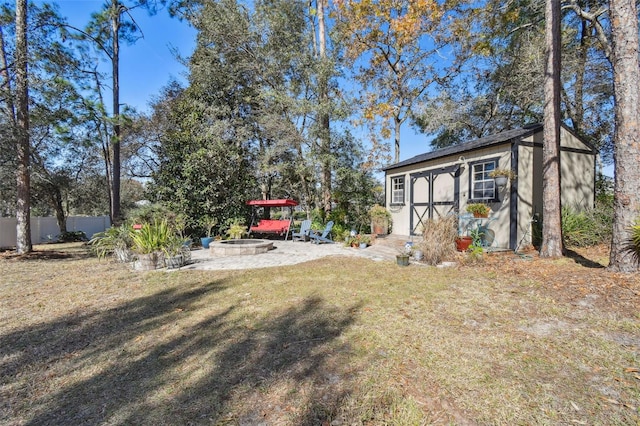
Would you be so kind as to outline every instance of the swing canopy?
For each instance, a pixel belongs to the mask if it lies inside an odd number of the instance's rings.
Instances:
[[[258,207],[293,207],[298,205],[297,201],[290,199],[275,199],[273,200],[251,200],[246,202],[247,205]]]

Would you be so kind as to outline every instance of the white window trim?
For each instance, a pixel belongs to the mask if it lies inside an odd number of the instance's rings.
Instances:
[[[487,159],[479,160],[470,164],[470,199],[476,201],[495,201],[497,198],[497,188],[496,188],[494,179],[486,175],[493,170],[498,168],[498,158],[489,158]],[[484,185],[482,186],[490,184],[493,188],[493,195],[490,197],[486,197],[483,193],[481,197],[476,196],[476,183],[480,182]],[[483,179],[476,180],[476,172],[475,168],[478,166],[483,166],[483,170],[481,172],[484,174]],[[489,164],[492,163],[493,167],[487,169],[485,165]]]
[[[395,176],[391,177],[390,181],[391,185],[391,196],[390,205],[404,205],[405,201],[406,180],[404,175],[400,176]],[[401,183],[402,188],[398,189],[396,188],[396,182]],[[396,197],[399,192],[400,196]]]

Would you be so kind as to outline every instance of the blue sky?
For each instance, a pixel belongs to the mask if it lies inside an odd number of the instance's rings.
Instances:
[[[185,22],[181,22],[177,19],[169,17],[167,10],[160,10],[156,15],[151,16],[142,8],[132,10],[132,15],[143,31],[144,37],[131,45],[121,44],[120,76],[121,102],[136,108],[140,111],[145,111],[149,109],[148,105],[154,95],[155,97],[172,77],[181,80],[185,79],[186,68],[180,64],[172,51],[176,49],[183,56],[189,56],[195,45],[196,31]],[[57,4],[61,15],[66,17],[70,24],[83,29],[91,18],[91,14],[100,10],[105,0],[59,0],[52,3]],[[110,64],[104,61],[105,70],[110,70]]]
[[[149,111],[149,103],[172,78],[185,81],[187,69],[177,60],[173,51],[177,50],[181,56],[188,57],[195,47],[196,31],[187,24],[169,16],[167,10],[161,10],[155,15],[151,16],[142,8],[132,10],[133,17],[142,29],[145,36],[134,44],[121,46],[120,78],[121,90],[120,101],[141,111]],[[70,24],[82,28],[89,22],[92,13],[100,10],[105,0],[60,0],[53,2],[58,5],[60,14],[66,17]],[[427,136],[419,133],[406,123],[401,131],[401,161],[430,150]],[[363,137],[364,128],[353,129],[354,135]],[[104,61],[105,71],[109,70],[110,65]],[[606,170],[605,174],[612,175],[612,170]]]
[[[175,48],[183,56],[189,56],[195,45],[196,31],[185,22],[169,17],[167,10],[160,10],[155,16],[150,16],[142,9],[134,9],[132,14],[144,33],[144,38],[139,40],[135,44],[121,46],[120,76],[121,82],[121,102],[134,107],[140,111],[147,111],[149,103],[153,97],[159,94],[161,89],[173,77],[181,80],[185,79],[186,68],[179,63],[172,52]],[[83,28],[89,20],[92,13],[101,10],[104,0],[57,0],[57,4],[61,15],[66,17],[70,24]],[[404,126],[401,135],[401,160],[428,151],[428,138],[408,126]],[[353,129],[356,136],[362,133],[363,129]],[[104,61],[105,71],[109,70],[109,64]]]

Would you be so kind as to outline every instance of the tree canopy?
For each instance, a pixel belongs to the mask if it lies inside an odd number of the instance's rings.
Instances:
[[[17,214],[15,174],[19,168],[32,171],[33,187],[28,190],[35,211],[55,213],[62,228],[69,212],[109,212],[115,220],[119,216],[120,176],[132,194],[145,187],[149,198],[165,202],[188,217],[194,230],[201,215],[216,216],[221,221],[248,214],[244,202],[249,198],[297,198],[309,211],[317,207],[325,219],[348,204],[367,204],[375,198],[374,169],[388,161],[392,146],[395,161],[400,161],[400,130],[414,124],[438,148],[506,129],[542,121],[544,115],[545,19],[543,2],[497,0],[441,2],[428,1],[348,0],[304,2],[299,0],[239,0],[125,1],[110,0],[81,28],[71,28],[53,6],[29,4],[26,28],[28,74],[24,81],[14,6],[5,3],[0,16],[1,90],[0,186],[2,214]],[[600,149],[604,164],[614,161],[615,151],[633,157],[635,151],[616,151],[629,140],[615,137],[624,126],[620,86],[620,40],[631,36],[613,24],[610,12],[620,3],[567,1],[561,4],[559,25],[561,61],[559,88],[559,120]],[[154,13],[161,4],[198,31],[194,53],[184,60],[189,72],[183,82],[170,81],[153,102],[149,113],[119,108],[119,42],[132,43],[143,33],[134,18],[138,10]],[[29,167],[25,167],[25,145],[17,144],[20,95],[18,81],[28,82]],[[108,73],[98,69],[96,52],[101,52],[113,66]],[[359,186],[368,194],[359,198],[353,190]],[[637,10],[624,11],[637,21]],[[637,52],[636,39],[629,41]]]

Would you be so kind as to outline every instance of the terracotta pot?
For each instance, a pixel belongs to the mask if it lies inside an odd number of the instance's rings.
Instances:
[[[457,251],[463,252],[468,250],[469,246],[472,244],[473,240],[471,237],[467,236],[459,236],[456,240],[456,247]]]
[[[385,220],[373,220],[371,224],[372,232],[372,234],[377,235],[386,235],[388,231],[388,222]]]
[[[487,218],[488,216],[488,214],[477,213],[475,212],[474,211],[473,216],[476,218]]]

